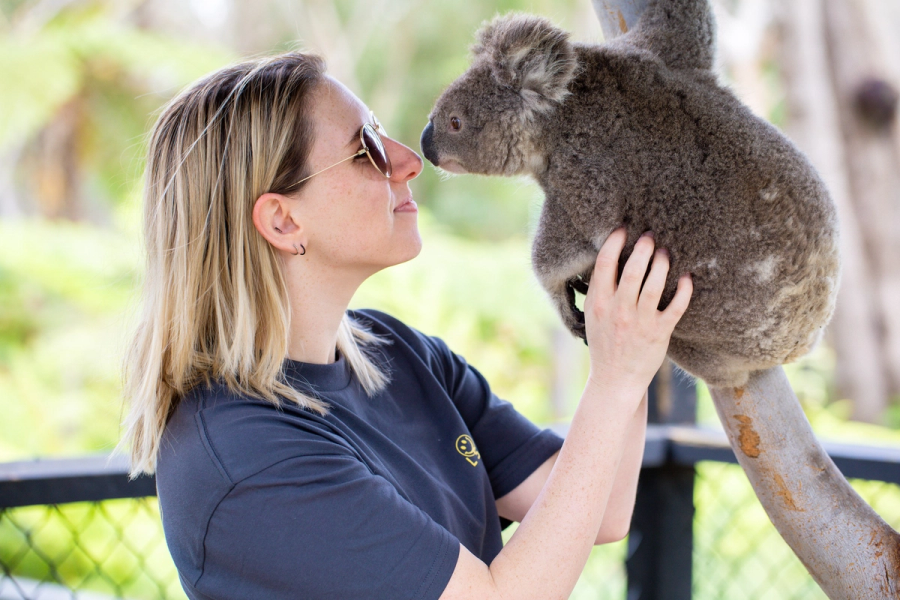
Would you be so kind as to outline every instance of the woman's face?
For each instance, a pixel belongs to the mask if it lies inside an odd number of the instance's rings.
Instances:
[[[383,142],[393,167],[392,177],[388,178],[378,171],[366,155],[347,161],[311,178],[297,195],[296,211],[307,238],[307,259],[314,257],[333,267],[344,269],[366,276],[386,267],[412,259],[420,252],[421,244],[417,223],[417,210],[408,183],[421,172],[423,165],[421,158],[409,148],[383,135]],[[334,79],[327,77],[314,91],[310,117],[314,127],[315,135],[309,158],[308,173],[315,173],[356,153],[362,148],[358,133],[363,124],[371,120],[370,111],[354,94]]]

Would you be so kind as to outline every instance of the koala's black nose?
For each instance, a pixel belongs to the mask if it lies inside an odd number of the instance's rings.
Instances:
[[[433,141],[433,133],[434,129],[431,120],[422,132],[420,143],[423,154],[433,165],[438,166],[438,161],[437,154],[435,151]]]

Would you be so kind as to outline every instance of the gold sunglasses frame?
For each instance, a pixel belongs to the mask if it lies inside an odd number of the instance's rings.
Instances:
[[[296,182],[294,185],[298,185],[317,175],[322,173],[345,162],[361,156],[365,153],[377,171],[387,178],[391,177],[393,171],[391,162],[383,142],[381,134],[382,128],[380,123],[372,113],[371,118],[374,123],[364,123],[359,130],[359,138],[362,145],[362,149],[353,155],[331,165]],[[387,173],[384,173],[375,162],[365,141],[363,133],[368,126],[372,134],[380,140],[387,164]]]

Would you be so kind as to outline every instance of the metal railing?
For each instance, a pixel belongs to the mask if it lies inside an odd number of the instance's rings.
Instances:
[[[572,598],[602,600],[827,600],[768,520],[733,453],[724,432],[694,427],[697,395],[692,379],[675,376],[664,366],[650,387],[649,423],[641,474],[628,545],[596,548]],[[45,460],[0,464],[0,600],[32,600],[185,599],[164,540],[152,476],[128,481],[126,460],[102,456],[63,460]],[[825,449],[858,492],[894,529],[900,529],[900,449],[824,442]],[[555,429],[565,436],[565,425]]]
[[[107,600],[111,598],[184,598],[163,537],[153,477],[144,477],[129,482],[126,463],[122,456],[111,460],[105,456],[71,459],[45,460],[0,464],[0,600]]]
[[[804,599],[824,597],[766,519],[722,432],[687,426],[650,425],[637,501],[627,552],[627,598],[632,599]],[[128,481],[125,460],[104,457],[0,463],[0,600],[97,600],[113,598],[185,598],[164,542],[152,477]],[[900,526],[900,449],[825,443],[825,447],[843,473],[890,524]],[[598,588],[596,598],[622,597],[621,593]]]

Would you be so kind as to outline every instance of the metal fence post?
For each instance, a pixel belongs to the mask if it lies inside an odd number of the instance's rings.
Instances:
[[[693,494],[695,473],[693,466],[681,466],[674,464],[669,456],[662,466],[642,469],[628,542],[626,563],[627,581],[627,600],[690,600],[692,585],[693,520],[694,516]],[[693,424],[696,419],[696,388],[692,378],[674,373],[668,360],[654,379],[649,391],[649,419],[651,423],[668,424]]]

